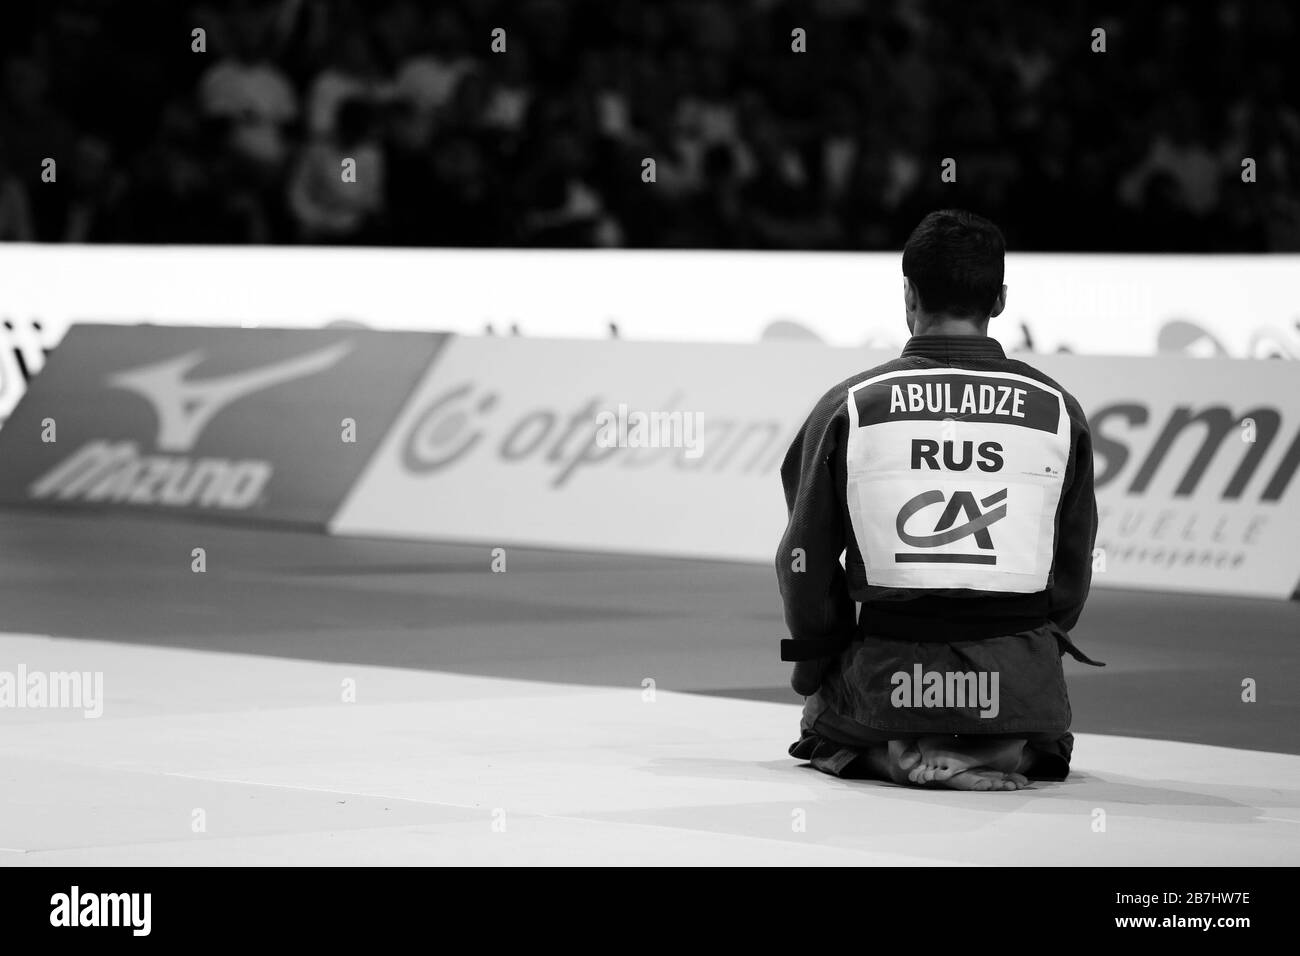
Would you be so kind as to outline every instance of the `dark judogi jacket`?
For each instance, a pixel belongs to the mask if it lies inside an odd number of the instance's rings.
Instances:
[[[818,402],[786,455],[781,472],[790,519],[775,560],[790,639],[782,642],[782,659],[794,661],[833,657],[858,638],[877,637],[911,641],[976,641],[1048,627],[1063,640],[1062,649],[1086,661],[1068,639],[1088,596],[1097,523],[1090,430],[1079,403],[1049,377],[1021,361],[1007,358],[997,340],[979,336],[912,336],[899,358],[834,385]]]
[[[900,358],[841,382],[821,398],[793,443],[781,468],[790,519],[775,560],[790,638],[782,642],[782,659],[807,662],[793,683],[806,696],[800,737],[789,753],[837,776],[874,775],[864,749],[888,740],[950,734],[1007,735],[1026,739],[1030,778],[1062,779],[1068,774],[1073,744],[1070,707],[1060,659],[1064,652],[1090,664],[1067,635],[1079,617],[1089,590],[1097,521],[1089,428],[1077,401],[1037,369],[1006,357],[996,340],[974,336],[912,337]]]

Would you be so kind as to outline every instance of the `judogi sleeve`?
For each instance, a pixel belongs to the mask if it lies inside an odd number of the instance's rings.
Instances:
[[[1054,559],[1049,618],[1067,633],[1076,625],[1090,589],[1093,551],[1098,527],[1098,517],[1094,491],[1094,471],[1091,436],[1087,421],[1077,403],[1071,398],[1068,403],[1072,426],[1076,431],[1070,462],[1072,475],[1063,494],[1059,510],[1057,543]]]
[[[787,527],[780,543],[775,564],[790,640],[782,641],[782,660],[808,661],[835,655],[853,638],[855,608],[840,559],[846,544],[842,497],[844,490],[835,480],[837,456],[844,456],[841,440],[848,423],[844,395],[831,393],[820,401],[790,446],[780,471],[789,515]]]

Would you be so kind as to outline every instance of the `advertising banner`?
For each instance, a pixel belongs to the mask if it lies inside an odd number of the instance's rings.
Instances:
[[[325,525],[444,341],[443,335],[352,330],[249,330],[226,328],[74,326],[48,360],[0,432],[0,504],[145,509]]]
[[[1099,586],[1119,586],[1289,598],[1300,581],[1300,372],[1293,363],[1165,358],[1085,358],[1044,355],[1033,362],[1073,393],[1088,415],[1092,432],[1099,521],[1095,578]]]
[[[896,353],[805,344],[706,345],[486,338],[452,339],[424,378],[331,525],[336,533],[408,537],[770,562],[786,521],[778,470],[785,451],[816,400],[834,383],[893,357]],[[1289,597],[1300,580],[1300,483],[1300,373],[1293,363],[1212,359],[1039,356],[1033,362],[1079,400],[1093,425],[1100,528],[1094,562],[1096,585]]]

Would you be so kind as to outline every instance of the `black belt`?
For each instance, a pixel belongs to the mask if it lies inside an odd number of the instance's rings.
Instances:
[[[887,635],[878,633],[871,636],[926,643],[949,643],[962,640],[977,640],[1009,635],[1047,626],[1053,631],[1062,650],[1080,662],[1093,666],[1106,666],[1103,662],[1095,661],[1079,650],[1064,630],[1048,621],[1042,621],[1035,624],[1026,624],[1022,621],[1014,629],[985,634],[979,637],[968,637],[960,634],[954,635],[951,630],[945,635],[939,635],[937,627],[934,636],[911,634],[904,636]],[[800,662],[836,656],[855,639],[866,639],[863,635],[846,639],[841,637],[812,639],[783,639],[780,643],[781,661],[786,662]]]

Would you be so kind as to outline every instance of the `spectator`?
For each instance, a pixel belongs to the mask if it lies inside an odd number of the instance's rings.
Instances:
[[[1158,131],[1146,155],[1136,169],[1130,171],[1121,183],[1120,194],[1125,203],[1131,206],[1147,195],[1148,180],[1160,176],[1163,180],[1155,191],[1176,208],[1185,209],[1197,216],[1207,216],[1218,202],[1218,190],[1222,169],[1221,161],[1207,142],[1200,135],[1203,123],[1195,102],[1185,95],[1176,100],[1170,113],[1158,118]]]
[[[352,99],[339,104],[332,134],[313,140],[302,153],[291,176],[289,186],[289,206],[302,241],[320,243],[357,242],[373,241],[377,237],[383,205],[385,169],[383,147],[377,133],[373,106],[364,100]]]
[[[231,55],[218,61],[200,77],[198,89],[199,109],[205,118],[221,120],[228,125],[230,146],[240,155],[258,166],[273,169],[284,163],[290,150],[286,127],[298,117],[298,97],[288,78],[261,50],[262,42],[251,19],[241,18],[234,21],[230,35],[232,46]]]
[[[34,241],[35,235],[27,193],[20,178],[13,175],[3,155],[0,155],[0,241]]]
[[[62,109],[50,100],[50,75],[44,63],[37,57],[18,57],[4,64],[3,96],[0,100],[0,145],[6,152],[10,175],[22,186],[25,202],[10,188],[7,199],[11,217],[22,217],[27,237],[47,241],[58,241],[64,238],[63,230],[67,217],[67,194],[56,185],[42,181],[46,159],[54,160],[55,184],[61,160],[64,174],[68,172],[78,135]],[[26,211],[19,213],[20,204]]]
[[[333,125],[343,102],[349,100],[377,102],[383,98],[385,91],[365,34],[350,32],[336,39],[329,64],[317,74],[311,85],[307,100],[308,135],[319,138],[327,138],[334,133]]]

